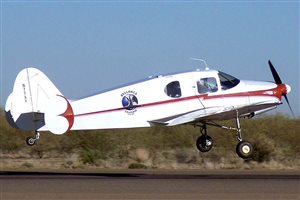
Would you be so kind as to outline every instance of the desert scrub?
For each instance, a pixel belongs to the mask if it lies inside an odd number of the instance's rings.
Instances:
[[[21,167],[24,168],[33,168],[34,165],[32,163],[26,162],[22,164]]]
[[[275,148],[274,141],[264,135],[259,135],[259,136],[253,143],[253,148],[254,150],[252,159],[255,161],[260,162],[267,162],[271,160],[275,155],[275,151],[279,152]]]
[[[130,165],[129,163],[128,169],[146,169],[149,168],[145,165],[141,163],[131,163]]]
[[[95,130],[96,131],[71,131],[63,135],[59,136],[46,132],[41,132],[41,136],[34,147],[28,147],[25,142],[25,139],[33,134],[32,132],[11,128],[6,121],[3,112],[1,108],[0,123],[0,152],[2,157],[7,157],[12,154],[15,157],[24,157],[30,159],[46,159],[60,157],[68,158],[71,153],[75,152],[79,155],[72,161],[93,165],[104,162],[108,162],[114,163],[108,167],[115,167],[122,162],[122,167],[128,167],[131,161],[140,164],[144,162],[150,165],[154,165],[159,168],[174,163],[186,164],[188,169],[190,163],[199,163],[199,168],[206,161],[214,163],[220,163],[222,158],[225,168],[229,162],[231,168],[242,167],[243,161],[237,157],[235,150],[237,143],[235,131],[222,129],[210,126],[208,128],[208,134],[214,139],[214,145],[212,151],[205,153],[198,153],[195,144],[196,138],[200,135],[199,128],[187,125],[183,125],[172,127],[160,127],[129,129]],[[290,166],[299,169],[300,155],[300,118],[294,119],[281,115],[274,115],[270,116],[260,116],[249,119],[241,119],[242,133],[243,139],[252,143],[255,149],[253,160],[256,164],[264,164],[268,162],[278,163],[278,166]],[[145,149],[148,151],[142,156],[132,156],[133,151],[135,154],[136,149]],[[217,122],[228,126],[235,127],[235,120]]]
[[[89,150],[84,150],[80,152],[80,159],[83,163],[84,164],[95,164],[96,161],[99,157],[97,153],[97,152]]]
[[[80,153],[80,159],[83,164],[96,164],[98,159],[99,161],[100,159],[104,160],[107,159],[106,153],[104,152],[99,151],[97,150],[87,149],[83,149]]]

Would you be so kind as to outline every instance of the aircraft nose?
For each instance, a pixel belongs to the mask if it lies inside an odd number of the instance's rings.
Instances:
[[[286,93],[289,93],[291,91],[291,87],[287,84],[285,84],[286,89]]]

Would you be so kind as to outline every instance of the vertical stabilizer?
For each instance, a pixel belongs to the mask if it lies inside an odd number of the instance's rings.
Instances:
[[[36,130],[40,128],[45,125],[44,118],[45,111],[47,110],[47,105],[49,101],[53,96],[62,95],[61,93],[43,72],[35,68],[26,68],[19,72],[16,78],[12,92],[9,96],[7,100],[5,108],[7,121],[14,127],[26,130]]]

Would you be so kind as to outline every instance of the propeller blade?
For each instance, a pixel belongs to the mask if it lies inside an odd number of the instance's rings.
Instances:
[[[276,70],[270,60],[269,59],[268,63],[270,67],[270,69],[271,71],[276,84],[282,84],[282,82]]]
[[[293,117],[294,119],[295,117],[295,115],[293,111],[291,106],[290,105],[288,98],[286,94],[283,94],[284,97],[288,105],[290,110]]]
[[[282,84],[282,82],[279,75],[278,74],[275,68],[269,59],[268,63],[274,79],[276,84],[279,85],[277,84]],[[287,94],[283,93],[282,96],[284,96],[285,99],[288,105],[290,110],[293,117],[294,119],[295,117],[295,115],[290,104],[288,99]]]

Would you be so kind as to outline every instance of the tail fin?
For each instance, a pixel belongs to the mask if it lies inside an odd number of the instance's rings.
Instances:
[[[25,130],[37,130],[42,129],[49,130],[49,126],[48,128],[43,127],[48,123],[45,119],[45,114],[54,107],[56,106],[55,103],[50,103],[54,99],[58,97],[62,97],[66,101],[69,107],[70,105],[68,101],[55,86],[44,73],[39,70],[35,68],[26,68],[19,72],[16,78],[12,92],[9,96],[6,103],[5,109],[7,121],[9,122],[11,126]],[[57,106],[62,107],[63,110],[65,106]]]

